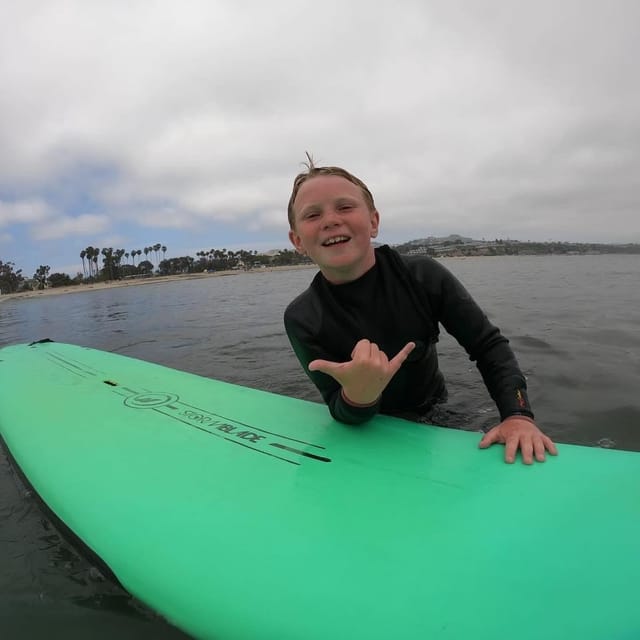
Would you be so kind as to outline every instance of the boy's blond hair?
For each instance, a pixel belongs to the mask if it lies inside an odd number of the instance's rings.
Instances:
[[[312,157],[306,152],[307,162],[303,163],[307,168],[307,171],[298,174],[294,180],[293,188],[288,205],[288,218],[291,230],[295,228],[295,217],[293,207],[298,192],[303,183],[312,178],[318,176],[328,176],[332,175],[341,177],[356,185],[361,189],[365,201],[370,211],[375,211],[375,206],[373,197],[370,191],[364,182],[344,169],[339,167],[332,166],[316,167]]]

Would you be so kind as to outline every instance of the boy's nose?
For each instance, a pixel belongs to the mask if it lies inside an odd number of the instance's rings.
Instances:
[[[330,227],[337,226],[340,222],[339,214],[334,210],[330,210],[325,213],[323,220],[323,225],[325,229]]]

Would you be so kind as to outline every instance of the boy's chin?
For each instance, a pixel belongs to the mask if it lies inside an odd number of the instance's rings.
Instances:
[[[344,268],[358,263],[358,259],[352,255],[343,254],[339,255],[335,255],[329,256],[323,255],[319,262],[329,267]]]

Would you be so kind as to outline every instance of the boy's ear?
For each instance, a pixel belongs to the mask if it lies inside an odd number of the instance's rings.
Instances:
[[[305,251],[301,240],[299,235],[292,229],[289,232],[289,238],[291,242],[295,248],[298,253],[302,255],[306,255],[306,251]]]
[[[371,213],[371,228],[370,237],[374,238],[377,237],[379,228],[379,222],[380,218],[377,210],[373,210]]]

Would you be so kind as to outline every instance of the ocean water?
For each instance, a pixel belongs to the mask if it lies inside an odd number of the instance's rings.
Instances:
[[[640,256],[596,255],[592,256],[543,256],[446,259],[442,262],[460,278],[491,319],[509,339],[528,380],[529,393],[540,427],[557,442],[640,451]],[[316,271],[302,270],[263,272],[0,302],[0,346],[48,338],[118,352],[210,377],[291,396],[319,401],[319,395],[302,371],[289,346],[281,321],[285,305],[307,286]],[[2,638],[179,638],[186,637],[108,581],[59,535],[0,450],[0,613]],[[449,401],[442,418],[453,427],[474,430],[497,423],[497,414],[476,369],[456,342],[444,333],[439,344],[440,363],[449,386]]]

